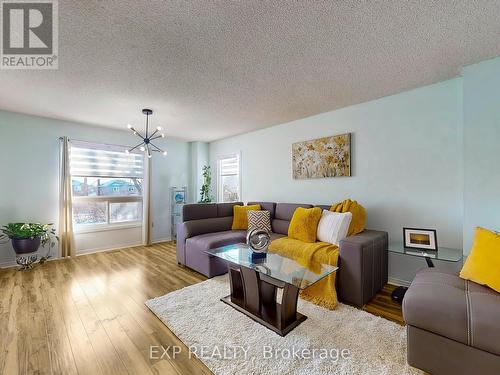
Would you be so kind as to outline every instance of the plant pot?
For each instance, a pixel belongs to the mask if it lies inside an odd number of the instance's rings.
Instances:
[[[36,238],[32,239],[28,238],[26,239],[12,238],[11,241],[12,241],[12,245],[17,255],[18,254],[25,254],[32,253],[36,252],[39,248],[41,243],[41,239],[40,238]]]

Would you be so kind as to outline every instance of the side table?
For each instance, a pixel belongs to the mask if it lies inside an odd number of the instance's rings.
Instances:
[[[395,253],[403,255],[421,257],[425,259],[428,267],[434,267],[433,260],[452,262],[458,262],[463,260],[463,251],[459,249],[446,248],[442,247],[436,251],[415,249],[416,248],[405,248],[403,243],[393,243],[389,245],[389,252]],[[408,288],[403,286],[399,286],[391,294],[392,299],[401,303]]]

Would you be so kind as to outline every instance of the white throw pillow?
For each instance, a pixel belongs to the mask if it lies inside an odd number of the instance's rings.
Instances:
[[[326,210],[323,210],[321,218],[318,225],[317,232],[317,237],[319,241],[333,244],[338,245],[342,239],[346,238],[347,234],[352,218],[352,212],[340,213],[334,212]]]

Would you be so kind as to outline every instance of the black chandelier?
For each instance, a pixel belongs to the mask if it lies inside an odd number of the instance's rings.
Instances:
[[[143,152],[147,151],[148,158],[152,158],[152,152],[159,152],[163,154],[163,155],[167,155],[167,151],[161,149],[152,143],[152,141],[160,138],[164,138],[166,136],[162,133],[158,133],[163,129],[158,126],[155,131],[149,134],[149,116],[153,114],[153,111],[150,109],[143,109],[142,112],[146,117],[145,137],[139,132],[131,125],[126,125],[130,130],[142,140],[139,144],[128,150],[126,150],[126,153],[129,153],[139,148],[139,150]]]

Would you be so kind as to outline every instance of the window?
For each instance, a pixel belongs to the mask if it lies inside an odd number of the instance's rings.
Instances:
[[[233,154],[224,156],[218,158],[217,165],[217,186],[218,202],[235,202],[241,200],[240,179],[240,154]]]
[[[143,176],[143,154],[126,154],[125,149],[118,146],[98,145],[76,141],[71,141],[70,160],[72,183],[73,205],[73,221],[76,230],[98,228],[120,224],[142,224],[143,210],[142,196]]]

